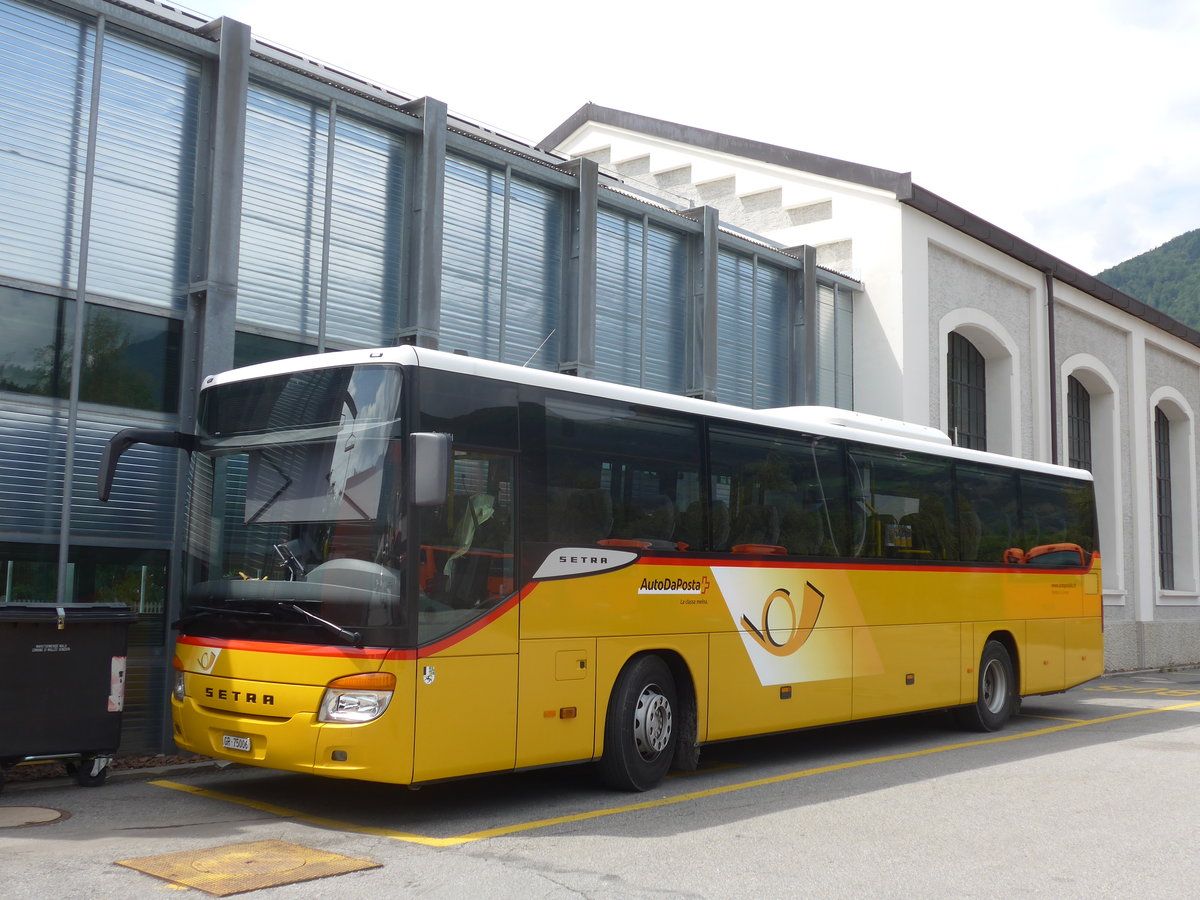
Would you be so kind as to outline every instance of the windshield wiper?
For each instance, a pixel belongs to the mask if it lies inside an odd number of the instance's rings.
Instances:
[[[319,624],[331,633],[341,637],[357,648],[361,648],[364,644],[360,633],[343,628],[332,622],[316,615],[304,609],[296,603],[280,603],[276,604],[279,608],[286,609],[299,613],[310,620]]]
[[[251,617],[271,618],[271,613],[265,611],[249,610],[227,606],[223,607],[195,606],[190,609],[186,615],[171,623],[171,628],[177,630],[192,624],[202,619],[212,616],[224,616],[232,614]]]
[[[253,617],[269,619],[276,619],[275,613],[270,610],[251,610],[232,606],[220,607],[198,606],[192,608],[187,614],[171,624],[172,628],[177,630],[212,616],[222,616]],[[277,602],[273,605],[275,610],[284,610],[301,614],[305,618],[314,622],[356,647],[363,647],[363,641],[360,633],[343,628],[304,609],[296,603]]]

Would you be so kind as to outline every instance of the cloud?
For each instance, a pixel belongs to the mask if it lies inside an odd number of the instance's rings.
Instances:
[[[1097,6],[1120,25],[1140,28],[1153,31],[1194,27],[1197,22],[1197,8],[1193,0],[1102,0]]]
[[[1074,196],[1032,212],[1028,218],[1044,249],[1093,274],[1162,244],[1177,236],[1200,226],[1200,174],[1179,172],[1165,167],[1152,166],[1139,169],[1125,179],[1084,196]]]

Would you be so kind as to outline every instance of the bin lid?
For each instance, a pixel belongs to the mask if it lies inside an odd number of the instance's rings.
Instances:
[[[61,616],[65,625],[89,623],[108,623],[121,622],[130,623],[136,620],[136,613],[125,604],[99,604],[77,603],[60,604],[48,603],[0,603],[0,622],[58,622]]]

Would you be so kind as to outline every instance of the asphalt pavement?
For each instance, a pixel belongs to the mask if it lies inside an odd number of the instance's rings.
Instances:
[[[419,790],[207,764],[112,772],[105,786],[85,789],[66,778],[10,783],[0,796],[0,897],[139,898],[189,891],[197,897],[234,893],[274,898],[378,897],[621,898],[706,897],[1193,897],[1200,882],[1200,856],[1192,852],[1200,811],[1200,670],[1110,675],[1062,695],[1027,699],[1011,726],[996,735],[961,732],[947,712],[926,714],[708,746],[699,772],[676,776],[646,794],[615,793],[600,786],[589,766],[549,769],[428,786]]]

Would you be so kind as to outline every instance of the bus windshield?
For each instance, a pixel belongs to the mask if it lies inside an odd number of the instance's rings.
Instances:
[[[217,637],[392,647],[404,642],[407,619],[401,587],[404,544],[402,483],[401,370],[394,366],[369,365],[305,371],[214,386],[203,393],[198,424],[198,451],[193,455],[187,539],[188,587],[179,628],[183,633]]]

